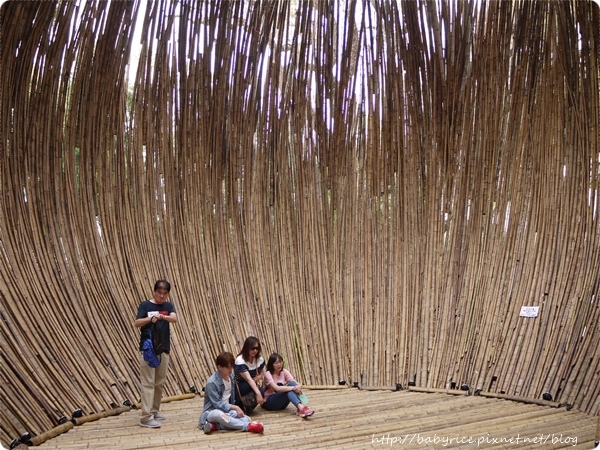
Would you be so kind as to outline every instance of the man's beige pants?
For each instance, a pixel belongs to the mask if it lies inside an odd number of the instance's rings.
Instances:
[[[139,352],[140,363],[141,393],[141,404],[142,408],[141,415],[141,422],[146,422],[153,418],[153,414],[159,411],[162,397],[162,389],[165,382],[170,358],[170,354],[164,353],[159,356],[161,362],[159,366],[155,368],[150,367],[143,357],[143,352]]]

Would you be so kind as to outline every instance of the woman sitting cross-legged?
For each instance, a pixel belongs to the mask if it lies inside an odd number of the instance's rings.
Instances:
[[[286,408],[290,402],[296,407],[298,416],[305,418],[314,414],[314,411],[302,403],[299,397],[302,394],[301,385],[295,381],[290,372],[284,368],[283,359],[281,355],[274,353],[269,358],[267,365],[267,370],[264,376],[264,383],[265,391],[263,407],[268,410],[281,410]]]

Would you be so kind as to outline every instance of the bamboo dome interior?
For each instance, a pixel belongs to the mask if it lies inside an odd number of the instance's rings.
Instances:
[[[587,1],[260,0],[98,1],[7,2],[0,5],[0,415],[0,441],[5,444],[25,431],[38,434],[57,426],[60,417],[79,409],[90,415],[139,398],[138,330],[132,326],[139,301],[151,297],[155,280],[167,278],[180,322],[171,327],[173,348],[165,395],[177,396],[202,387],[214,369],[214,357],[223,350],[237,354],[246,336],[259,336],[265,353],[280,352],[301,383],[310,385],[357,384],[361,386],[411,385],[439,389],[465,385],[470,389],[538,399],[548,392],[555,401],[593,416],[600,412],[600,14],[598,5]]]

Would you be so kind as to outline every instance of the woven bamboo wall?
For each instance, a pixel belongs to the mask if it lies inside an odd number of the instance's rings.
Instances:
[[[600,409],[600,130],[600,16],[598,6],[586,1],[396,2],[182,0],[158,2],[4,2],[0,14],[0,235],[1,439],[47,430],[76,408],[95,413],[138,397],[137,329],[132,326],[138,302],[149,297],[154,280],[168,278],[180,320],[173,328],[174,355],[165,394],[172,396],[203,385],[220,350],[237,352],[247,334],[260,337],[266,352],[282,351],[289,366],[304,383],[329,384],[344,380],[372,386],[407,384],[439,388],[466,383],[472,388],[536,398],[548,390],[556,400],[595,415]],[[538,318],[519,318],[520,306],[540,306]]]

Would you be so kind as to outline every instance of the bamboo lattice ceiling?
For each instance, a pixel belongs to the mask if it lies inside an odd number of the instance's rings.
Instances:
[[[547,390],[559,401],[595,415],[600,409],[600,221],[598,216],[600,175],[600,15],[597,5],[586,1],[252,1],[185,0],[156,2],[6,2],[0,10],[0,148],[1,440],[5,442],[26,430],[37,433],[57,425],[59,417],[77,408],[94,413],[138,396],[137,331],[132,325],[138,302],[150,296],[153,282],[163,276],[173,283],[172,297],[181,319],[173,328],[174,353],[166,391],[173,395],[203,384],[212,371],[214,356],[224,349],[236,353],[247,334],[259,336],[266,351],[280,351],[303,383],[326,384],[344,380],[372,386],[414,382],[419,386],[445,387],[453,382],[479,389],[538,398]],[[521,306],[540,306],[537,318],[519,317]]]

